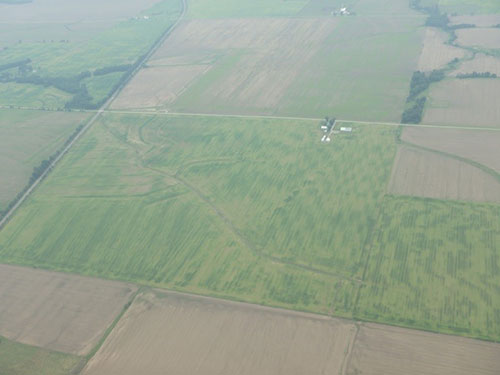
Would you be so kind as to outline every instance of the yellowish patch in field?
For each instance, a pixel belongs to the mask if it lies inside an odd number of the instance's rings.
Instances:
[[[210,65],[176,65],[172,66],[165,66],[151,67],[141,70],[119,95],[112,105],[112,109],[138,108],[157,107],[172,103],[187,87],[192,81],[210,69]]]
[[[402,140],[417,145],[459,156],[473,161],[479,163],[500,173],[500,132],[490,131],[480,131],[456,129],[430,128],[406,127],[402,134]]]
[[[82,374],[89,375],[183,374],[226,375],[284,374],[289,375],[339,374],[355,331],[354,323],[318,316],[200,297],[193,297],[167,292],[150,292],[138,296],[101,348],[84,369]]]
[[[500,24],[500,14],[489,14],[485,15],[468,15],[456,16],[450,17],[450,25],[468,24],[472,24],[478,27],[493,27]]]
[[[431,86],[428,102],[424,116],[423,123],[431,124],[448,125],[489,126],[500,127],[500,107],[498,98],[500,97],[500,79],[450,79]]]
[[[334,20],[325,18],[317,19],[280,19],[193,20],[185,23],[176,29],[152,58],[148,64],[156,67],[152,70],[148,69],[142,72],[125,91],[114,106],[115,108],[156,106],[167,105],[173,102],[180,93],[208,70],[210,65],[225,71],[206,85],[202,99],[208,106],[212,101],[236,108],[243,106],[268,109],[270,112],[277,105],[291,83],[317,52],[325,38],[330,34],[335,24]],[[224,66],[228,60],[232,61],[228,66]],[[146,99],[134,99],[139,95]],[[184,65],[178,67],[172,65]]]
[[[105,331],[120,312],[136,290],[135,286],[127,284],[39,270],[6,265],[0,265],[0,335],[18,342],[57,351],[80,355],[85,355],[95,346]]]
[[[497,375],[500,367],[500,345],[486,342],[445,335],[439,335],[430,333],[372,324],[366,324],[361,327],[357,335],[353,353],[346,374],[351,375],[468,375]]]
[[[485,202],[500,202],[500,183],[492,176],[478,168],[461,161],[435,153],[403,146],[398,151],[389,186],[389,192],[393,194],[433,198]]]
[[[500,49],[500,28],[474,28],[470,29],[460,29],[456,31],[457,39],[457,43],[464,46],[480,47],[492,49]]]
[[[445,44],[448,38],[447,33],[435,28],[426,28],[422,51],[418,65],[418,70],[423,71],[431,71],[436,69],[440,69],[444,67],[455,58],[463,58],[466,54],[465,50]]]
[[[470,74],[474,72],[482,73],[489,72],[498,76],[500,76],[500,58],[497,58],[490,56],[482,54],[477,54],[473,60],[466,61],[460,65],[460,67],[453,73],[454,75],[461,74]]]

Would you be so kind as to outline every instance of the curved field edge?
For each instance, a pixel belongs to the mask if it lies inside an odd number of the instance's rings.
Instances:
[[[395,127],[356,126],[353,135],[340,135],[327,145],[320,142],[322,134],[315,124],[289,120],[259,120],[106,115],[67,156],[0,234],[0,261],[36,266],[134,282],[152,286],[294,309],[497,340],[499,323],[490,308],[499,297],[489,269],[483,267],[498,256],[495,215],[499,206],[430,200],[422,217],[421,201],[406,197],[383,197],[396,147]],[[423,268],[416,277],[404,262],[395,271],[392,266],[401,251],[422,247],[415,260],[419,266],[436,244],[450,250],[435,265],[425,286],[418,290],[413,282],[392,281],[427,277]],[[310,244],[333,233],[333,241],[343,240],[327,258],[303,245],[293,248],[298,243]],[[462,253],[470,254],[470,246],[477,247],[477,259],[467,267],[467,279],[458,279],[451,271]],[[458,301],[470,298],[471,290],[481,291],[483,297],[472,299],[470,316],[474,323],[468,326]],[[444,288],[453,287],[456,300],[432,302],[433,288]],[[422,232],[415,240],[405,220],[416,212],[418,223],[423,220]],[[466,218],[477,218],[481,229],[477,238],[466,229]],[[282,217],[296,219],[288,228],[275,224],[276,208]],[[393,308],[409,298],[418,306],[413,310],[403,308],[395,315]],[[458,232],[466,234],[467,252],[453,244]],[[292,228],[298,233],[277,238],[277,233]],[[310,230],[310,225],[321,231],[311,237],[300,237]],[[462,221],[449,222],[457,211]],[[438,283],[436,275],[443,274],[444,286]],[[362,202],[360,216],[353,209]],[[456,288],[457,283],[472,284],[465,288]],[[342,212],[342,199],[350,209]],[[374,288],[382,295],[366,294]],[[330,250],[319,242],[314,247]],[[303,207],[318,207],[312,213]],[[277,207],[270,206],[268,202],[279,202]],[[252,251],[249,241],[260,251]],[[450,310],[449,317],[439,312]],[[474,271],[482,277],[474,280]],[[394,249],[392,254],[380,249]],[[333,217],[331,212],[344,213]],[[382,269],[381,276],[373,271]]]

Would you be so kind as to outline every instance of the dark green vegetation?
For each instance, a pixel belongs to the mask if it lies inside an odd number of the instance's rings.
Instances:
[[[0,336],[0,371],[2,375],[68,375],[71,371],[81,361],[80,357],[51,351],[31,346],[21,344],[13,342]]]
[[[91,109],[100,107],[117,87],[127,80],[130,73],[141,60],[141,58],[180,16],[182,8],[182,0],[166,0],[158,3],[147,11],[143,11],[134,18],[117,23],[112,27],[97,34],[89,40],[77,41],[63,39],[55,41],[33,41],[15,44],[0,50],[0,68],[4,67],[0,75],[0,105],[31,106],[42,108],[80,108]],[[121,75],[112,74],[112,80],[108,82],[107,89],[89,92],[89,87],[103,75],[111,74],[122,71]],[[35,95],[40,101],[50,93],[49,89],[55,89],[59,95],[54,101],[36,105],[29,92],[36,90]]]
[[[334,135],[331,144],[322,144],[318,123],[287,120],[251,120],[224,118],[124,115],[106,114],[72,150],[0,233],[0,261],[136,282],[149,285],[291,308],[492,339],[500,339],[499,323],[495,303],[500,297],[498,274],[495,269],[499,255],[499,206],[386,196],[385,191],[396,149],[397,131],[392,127],[356,125],[354,133]]]
[[[476,78],[497,78],[497,75],[493,73],[489,72],[477,73],[479,72],[475,72],[471,73],[462,73],[457,75],[457,78],[461,79]]]
[[[407,124],[417,124],[421,122],[426,101],[426,97],[421,95],[430,87],[431,83],[438,82],[444,79],[445,75],[444,70],[435,70],[427,74],[423,72],[418,71],[413,74],[410,86],[410,92],[407,101],[407,107],[403,113],[401,122]]]

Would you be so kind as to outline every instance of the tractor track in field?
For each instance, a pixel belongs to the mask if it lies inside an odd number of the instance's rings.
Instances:
[[[202,201],[210,207],[232,233],[256,256],[267,259],[275,263],[322,275],[329,276],[359,284],[362,284],[361,280],[330,272],[314,267],[287,261],[275,256],[266,253],[260,249],[241,232],[234,224],[231,219],[227,217],[225,213],[219,208],[202,192],[196,187],[177,174],[173,175],[152,167],[144,166],[145,168],[175,180],[187,188],[197,196]]]

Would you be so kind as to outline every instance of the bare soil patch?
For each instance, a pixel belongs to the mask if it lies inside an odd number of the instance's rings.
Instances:
[[[498,100],[500,96],[500,79],[449,79],[432,86],[429,95],[429,99],[424,116],[423,123],[431,124],[448,125],[489,126],[500,127],[500,108]]]
[[[418,70],[423,71],[431,71],[435,69],[440,69],[444,67],[455,58],[462,58],[465,56],[466,52],[462,49],[445,44],[448,38],[447,33],[435,28],[426,28],[422,51],[418,65]]]
[[[461,29],[456,31],[457,37],[457,43],[464,46],[473,46],[494,49],[500,49],[500,28],[473,28],[471,29]]]
[[[500,345],[498,344],[445,335],[441,335],[418,331],[373,324],[366,324],[361,327],[358,333],[351,359],[346,374],[351,375],[456,375],[496,375],[500,366]]]
[[[170,66],[152,67],[141,70],[125,88],[118,97],[112,104],[112,109],[137,108],[157,107],[171,103],[184,91],[191,82],[208,70],[211,66],[203,65],[179,65],[175,66]]]
[[[406,127],[402,134],[402,140],[417,145],[456,155],[482,164],[500,173],[500,132],[486,131],[480,131],[456,129],[428,128]]]
[[[500,14],[487,14],[483,15],[468,15],[456,16],[450,17],[450,22],[452,25],[467,24],[472,24],[478,27],[493,27],[500,24]]]
[[[355,331],[354,324],[345,321],[318,316],[200,297],[193,297],[167,292],[149,292],[138,297],[82,373],[86,375],[102,374],[109,375],[164,374],[189,375],[198,373],[223,375],[286,374],[338,374],[342,368],[346,352]]]
[[[137,287],[127,284],[39,270],[0,264],[0,335],[18,342],[57,351],[80,355],[85,355],[95,346],[105,331],[129,300]]]
[[[500,202],[500,183],[492,176],[478,168],[461,161],[434,153],[403,146],[398,151],[389,186],[389,192],[394,194],[425,197],[433,198],[485,202]]]
[[[483,73],[488,72],[496,74],[500,77],[500,58],[497,58],[490,56],[482,54],[477,54],[475,58],[471,60],[465,62],[461,64],[459,68],[453,73],[454,75],[461,74],[470,74],[474,72]]]
[[[170,104],[185,87],[191,86],[195,79],[208,70],[206,64],[212,64],[215,73],[207,77],[195,90],[194,94],[186,90],[183,106],[195,99],[203,107],[210,108],[223,106],[229,110],[244,107],[261,108],[273,111],[294,79],[313,57],[320,47],[323,41],[333,29],[335,21],[331,19],[270,19],[193,20],[180,25],[165,42],[149,62],[150,65],[179,64],[197,66],[193,67],[167,68],[140,74],[134,81],[127,91],[130,98],[135,92],[150,99],[144,103],[118,98],[119,106],[144,106],[154,102],[158,105]],[[134,89],[134,82],[136,86],[144,89]],[[157,90],[164,86],[166,90]],[[177,94],[171,94],[177,90]]]

